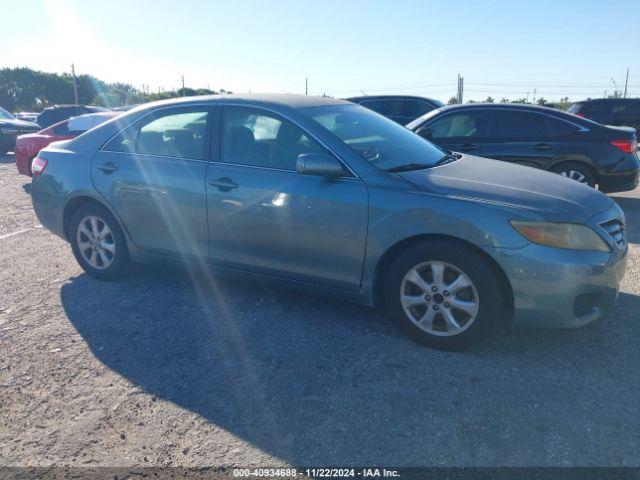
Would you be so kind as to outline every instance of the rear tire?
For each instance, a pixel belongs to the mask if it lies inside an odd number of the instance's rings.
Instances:
[[[106,208],[96,204],[89,204],[79,208],[72,217],[69,229],[69,238],[75,258],[83,269],[90,275],[101,280],[115,280],[124,276],[130,262],[125,237],[116,219]]]
[[[562,163],[551,168],[550,171],[587,185],[593,188],[595,188],[596,183],[595,178],[589,167],[587,165],[576,162],[565,162],[567,163]]]
[[[385,283],[385,297],[387,308],[404,332],[415,342],[432,348],[444,350],[462,350],[478,343],[500,324],[504,296],[497,274],[483,255],[463,246],[440,240],[420,243],[410,247],[396,258],[389,269]]]

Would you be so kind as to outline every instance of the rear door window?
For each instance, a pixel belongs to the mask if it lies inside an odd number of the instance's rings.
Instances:
[[[144,118],[132,126],[127,128],[107,144],[104,150],[111,151],[181,158],[202,159],[208,158],[205,146],[205,137],[209,113],[208,109],[171,109],[167,111],[162,111]]]
[[[547,116],[535,113],[525,111],[509,110],[502,110],[496,109],[494,112],[494,117],[491,136],[495,139],[516,141],[533,140],[547,136],[546,122]]]
[[[545,115],[546,119],[547,136],[551,138],[558,138],[571,136],[581,129],[576,125],[558,118],[549,115]]]

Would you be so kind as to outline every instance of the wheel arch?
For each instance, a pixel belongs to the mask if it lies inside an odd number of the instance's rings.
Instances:
[[[113,216],[122,230],[125,234],[125,240],[127,237],[126,230],[118,217],[108,204],[94,197],[82,194],[74,197],[69,200],[65,206],[63,214],[63,231],[66,239],[69,241],[69,231],[71,220],[76,212],[82,207],[89,204],[97,205],[108,210]]]
[[[557,161],[549,166],[547,170],[553,173],[557,173],[553,171],[553,170],[564,165],[576,164],[587,169],[593,177],[596,184],[600,183],[599,182],[599,171],[598,167],[591,162],[586,160],[583,158],[565,158]]]
[[[488,263],[499,279],[501,288],[504,293],[504,300],[502,322],[506,325],[510,326],[512,320],[514,307],[514,295],[511,285],[505,272],[494,258],[478,246],[472,243],[454,236],[439,234],[422,234],[409,237],[399,241],[386,250],[377,263],[374,274],[373,289],[374,302],[376,306],[384,307],[384,281],[389,268],[397,256],[406,249],[416,244],[442,241],[472,250],[486,259]]]

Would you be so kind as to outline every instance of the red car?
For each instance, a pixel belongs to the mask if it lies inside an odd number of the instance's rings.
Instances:
[[[53,125],[36,133],[22,135],[17,138],[14,152],[16,164],[19,173],[32,177],[31,167],[31,163],[40,150],[44,148],[54,141],[58,141],[72,139],[112,118],[121,114],[121,112],[98,112],[70,118]]]

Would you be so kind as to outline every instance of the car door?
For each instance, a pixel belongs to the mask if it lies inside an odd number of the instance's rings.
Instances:
[[[562,149],[562,141],[550,133],[547,127],[547,115],[522,109],[510,108],[497,108],[492,110],[492,119],[483,156],[495,159],[538,168],[548,168],[561,153]]]
[[[146,251],[184,258],[207,259],[209,245],[207,224],[205,179],[208,162],[208,135],[211,112],[210,107],[169,107],[147,115],[118,134],[92,158],[92,176],[95,186],[116,212],[135,245]]]
[[[436,116],[421,126],[419,130],[420,134],[437,145],[448,150],[480,156],[484,156],[484,145],[486,141],[486,132],[489,121],[489,109],[468,108],[466,109],[459,109]]]
[[[213,263],[229,267],[325,285],[354,291],[359,289],[365,250],[368,202],[367,189],[361,180],[346,172],[343,178],[332,179],[296,173],[296,161],[299,154],[326,151],[318,142],[291,121],[273,112],[245,106],[224,106],[218,114],[217,128],[219,141],[213,144],[213,159],[207,173],[207,196],[211,258]]]

